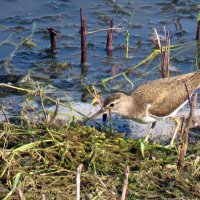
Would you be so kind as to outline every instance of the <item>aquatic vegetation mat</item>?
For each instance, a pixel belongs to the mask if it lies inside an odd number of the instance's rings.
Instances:
[[[107,133],[101,132],[92,127],[89,127],[78,124],[73,124],[69,127],[57,125],[49,127],[45,126],[38,127],[30,126],[15,125],[8,123],[1,123],[0,146],[0,198],[3,199],[60,199],[76,199],[76,183],[77,169],[80,164],[83,164],[80,181],[80,195],[82,199],[103,199],[101,200],[119,199],[121,195],[124,182],[126,166],[129,166],[128,186],[126,199],[166,199],[171,198],[196,199],[200,198],[200,144],[190,144],[185,160],[185,165],[182,175],[177,172],[177,162],[178,152],[176,148],[172,149],[168,149],[158,145],[153,144],[143,145],[142,140],[125,139],[123,134],[111,135]]]

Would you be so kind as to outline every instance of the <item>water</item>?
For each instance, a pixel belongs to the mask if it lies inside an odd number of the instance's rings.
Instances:
[[[105,97],[112,89],[122,90],[127,92],[131,90],[131,86],[122,76],[107,83],[107,90],[101,86],[101,80],[111,76],[115,73],[119,73],[131,68],[151,54],[155,46],[149,39],[153,28],[157,29],[159,34],[163,35],[163,29],[164,25],[170,32],[172,45],[191,43],[179,50],[171,51],[171,64],[174,68],[176,72],[172,72],[172,75],[185,73],[195,71],[198,67],[195,62],[196,58],[196,46],[195,42],[196,26],[197,22],[196,18],[197,12],[195,5],[199,3],[197,0],[183,1],[160,1],[156,0],[148,1],[133,1],[128,0],[118,1],[113,0],[95,1],[90,0],[82,1],[59,0],[55,1],[45,0],[37,2],[32,0],[1,0],[0,13],[0,32],[1,36],[0,57],[0,75],[7,75],[11,74],[20,75],[25,75],[29,71],[34,80],[39,81],[40,87],[49,87],[48,92],[48,96],[55,98],[59,97],[65,102],[69,95],[73,101],[80,101],[85,90],[83,85],[95,85],[102,93]],[[106,31],[101,31],[88,35],[87,39],[88,45],[88,64],[87,73],[82,74],[80,64],[81,55],[80,44],[80,8],[82,8],[84,13],[87,17],[88,31],[93,31],[108,28],[111,19],[113,19],[116,27],[124,29],[121,31],[115,31],[114,34],[112,57],[108,57],[105,50],[106,42]],[[130,73],[130,79],[135,86],[147,81],[160,77],[159,67],[155,68],[159,63],[159,58],[143,65]],[[8,106],[11,99],[15,102],[11,110],[13,113],[22,108],[18,105],[23,102],[26,97],[25,95],[17,95],[9,92],[3,94],[1,100]],[[57,41],[58,50],[56,55],[52,55],[49,51],[50,45],[47,27],[53,27],[59,34]],[[23,45],[19,47],[12,58],[9,63],[5,64],[7,60],[17,45],[25,38],[31,35],[32,31],[32,41],[38,46],[34,47]],[[128,59],[125,55],[125,41],[126,29],[129,29],[130,35],[130,49]],[[90,99],[86,100],[89,103]]]

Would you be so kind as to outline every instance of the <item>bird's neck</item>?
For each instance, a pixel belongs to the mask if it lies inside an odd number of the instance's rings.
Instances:
[[[122,104],[120,107],[120,116],[121,114],[124,118],[128,118],[131,119],[132,113],[134,113],[134,103],[132,97],[127,95],[123,100],[124,101],[120,103]]]
[[[137,98],[139,97],[136,95],[131,95],[130,97],[129,95],[128,101],[126,107],[127,112],[127,116],[124,117],[140,122],[142,122],[142,118],[143,118],[145,114],[144,111],[144,107],[145,105],[140,102],[141,98]]]

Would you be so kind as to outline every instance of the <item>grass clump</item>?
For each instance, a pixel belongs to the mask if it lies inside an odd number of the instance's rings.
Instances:
[[[19,199],[20,193],[27,199],[41,199],[45,195],[46,199],[75,199],[76,195],[76,178],[77,168],[82,162],[83,168],[81,175],[81,197],[84,199],[119,199],[123,185],[124,175],[124,171],[127,165],[130,167],[128,190],[127,199],[160,199],[177,198],[198,199],[200,196],[200,150],[199,143],[195,145],[190,145],[187,153],[184,170],[182,174],[178,173],[176,167],[178,154],[175,149],[170,150],[156,145],[145,145],[144,158],[142,155],[140,145],[141,141],[136,141],[132,139],[125,139],[122,133],[111,136],[105,132],[100,132],[94,128],[78,124],[74,124],[67,128],[65,127],[52,126],[48,128],[44,126],[39,127],[29,126],[28,128],[20,125],[7,124],[6,131],[1,132],[0,147],[0,179],[1,199],[6,197],[9,193],[9,199]],[[0,129],[5,130],[5,125],[3,122]]]

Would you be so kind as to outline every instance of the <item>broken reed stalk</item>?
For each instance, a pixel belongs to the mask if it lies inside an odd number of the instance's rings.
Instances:
[[[51,49],[52,53],[56,53],[57,47],[56,42],[56,38],[58,35],[56,31],[54,30],[56,29],[54,29],[50,27],[46,29],[50,32],[49,33],[51,45]]]
[[[196,61],[197,71],[199,71],[200,69],[200,44],[197,40],[196,45]]]
[[[197,14],[197,25],[196,38],[195,39],[199,41],[200,39],[200,12]],[[197,5],[197,10],[200,11],[200,6],[200,5]]]
[[[110,22],[110,28],[108,29],[107,36],[107,41],[106,46],[107,54],[110,55],[111,55],[112,50],[113,38],[113,18]]]
[[[165,78],[169,77],[169,70],[170,54],[170,38],[169,31],[165,30],[165,51],[163,52],[163,56],[162,60],[163,59],[161,68],[162,70],[162,77]]]
[[[161,54],[163,51],[161,43],[160,38],[158,34],[156,29],[154,27],[153,31],[154,30],[156,38],[156,42],[158,43],[156,45],[159,49]]]
[[[80,12],[81,26],[80,31],[81,29],[81,66],[86,66],[87,64],[87,51],[86,36],[86,27],[87,21],[86,23],[86,18],[87,17],[83,16],[82,8],[80,8]]]
[[[103,97],[102,96],[97,93],[99,93],[97,89],[96,90],[95,86],[92,86],[92,92],[89,87],[86,86],[86,88],[89,93],[93,98],[94,99],[93,102],[97,102],[101,108],[103,108],[104,102]],[[103,118],[102,116],[103,120],[103,122],[106,122],[107,120],[107,114],[103,114]],[[85,124],[87,121],[86,119]]]
[[[92,92],[89,90],[88,90],[90,94],[94,97],[95,101],[99,104],[101,108],[103,108],[104,102],[103,97],[98,94],[99,93],[97,89],[96,90],[95,86],[92,86],[93,92]]]
[[[179,154],[177,165],[177,168],[180,174],[183,170],[184,164],[184,158],[187,151],[188,145],[188,135],[189,129],[191,125],[194,115],[195,108],[196,106],[197,97],[196,93],[193,97],[192,95],[190,107],[190,112],[187,120],[186,121],[185,125],[182,130],[181,135],[182,145],[181,143]],[[186,86],[187,88],[187,85]]]
[[[200,19],[197,23],[197,25],[196,38],[195,39],[199,41],[200,39]]]
[[[92,87],[94,92],[93,95],[96,100],[100,106],[102,109],[103,107],[104,101],[102,97],[102,96],[99,95],[97,90],[93,85]],[[102,118],[104,123],[105,122],[107,121],[107,114],[103,114]]]
[[[81,173],[83,165],[84,164],[80,164],[77,169],[76,184],[76,200],[80,200],[80,186],[81,180],[80,182]]]
[[[125,200],[126,198],[126,196],[128,185],[129,169],[129,166],[126,166],[125,172],[125,176],[123,186],[121,198],[121,200]]]
[[[102,96],[99,95],[97,90],[93,85],[92,87],[93,91],[92,95],[98,103],[99,104],[102,109],[103,107],[104,101],[102,97]],[[102,118],[104,123],[105,122],[107,121],[107,114],[103,114]]]
[[[155,34],[157,39],[157,44],[160,51],[161,68],[161,72],[162,78],[166,78],[169,77],[169,70],[170,54],[170,40],[169,31],[166,31],[165,27],[164,26],[165,38],[165,49],[163,50],[162,44],[160,40],[160,38],[158,34],[156,29],[154,29]]]
[[[195,40],[197,40],[197,48],[196,53],[197,57],[196,55],[196,60],[197,70],[199,70],[200,68],[200,42],[199,44],[200,36],[200,5],[197,5],[198,14],[197,15],[197,25],[196,36]]]

